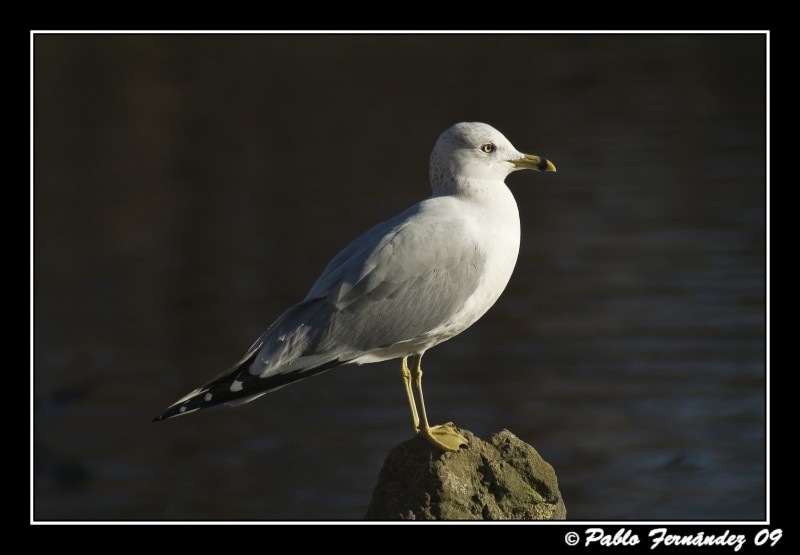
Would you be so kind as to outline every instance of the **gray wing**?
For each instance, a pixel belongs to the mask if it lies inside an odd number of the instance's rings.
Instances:
[[[422,337],[451,319],[478,287],[485,263],[485,256],[471,239],[474,230],[464,221],[453,217],[446,203],[459,202],[448,197],[434,197],[416,205],[394,218],[372,228],[351,243],[331,261],[302,302],[288,310],[256,341],[236,366],[174,404],[162,417],[170,418],[182,407],[188,412],[206,407],[198,399],[208,396],[208,404],[246,402],[289,383],[353,360],[374,350]]]
[[[482,274],[485,258],[470,238],[472,229],[463,221],[444,214],[435,201],[447,202],[451,199],[431,199],[416,205],[400,215],[369,230],[350,244],[332,260],[301,303],[289,310],[260,338],[259,360],[263,366],[253,365],[250,372],[269,375],[330,359],[351,360],[372,350],[420,337],[450,320],[476,289]]]

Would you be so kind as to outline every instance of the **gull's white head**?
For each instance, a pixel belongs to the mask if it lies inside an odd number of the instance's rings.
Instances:
[[[462,122],[454,125],[441,134],[434,147],[430,160],[429,172],[431,185],[435,194],[449,194],[464,191],[485,182],[503,182],[510,173],[522,169],[532,169],[540,171],[556,171],[555,166],[548,160],[538,156],[521,153],[498,131],[487,124],[476,122]]]

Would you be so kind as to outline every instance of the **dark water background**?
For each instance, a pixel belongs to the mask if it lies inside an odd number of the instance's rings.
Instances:
[[[520,150],[548,156],[559,167],[557,175],[515,174],[508,179],[520,207],[524,238],[516,271],[503,297],[476,326],[426,355],[426,401],[433,421],[452,421],[484,437],[505,427],[535,446],[556,469],[570,519],[763,519],[765,511],[765,37],[757,35],[431,36],[117,36],[37,35],[34,41],[35,178],[34,193],[34,516],[40,519],[360,519],[388,449],[411,435],[411,424],[396,362],[336,369],[236,409],[222,408],[155,425],[149,421],[167,405],[234,362],[274,317],[302,297],[328,260],[355,235],[427,195],[427,159],[437,134],[456,121],[483,120],[501,130]]]

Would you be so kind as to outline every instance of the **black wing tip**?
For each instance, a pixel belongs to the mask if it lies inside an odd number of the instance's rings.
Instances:
[[[247,376],[253,379],[246,381],[240,381],[240,387],[235,391],[231,391],[231,384],[241,377],[241,373],[230,372],[214,382],[196,390],[188,396],[170,406],[162,413],[154,418],[151,422],[158,422],[185,415],[221,404],[231,402],[242,398],[259,395],[326,371],[332,368],[350,362],[334,359],[318,366],[259,379],[254,376]]]
[[[152,422],[158,422],[171,419],[189,414],[215,405],[217,403],[206,403],[196,397],[170,407],[161,414],[153,419]]]
[[[179,412],[179,406],[172,406],[154,418],[153,417],[152,422],[158,422],[171,419],[184,413]]]

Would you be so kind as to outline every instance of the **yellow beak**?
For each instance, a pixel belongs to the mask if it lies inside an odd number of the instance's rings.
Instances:
[[[552,162],[545,158],[536,155],[524,154],[523,157],[519,159],[509,160],[515,167],[515,169],[531,169],[539,171],[543,171],[556,172],[556,168]]]

